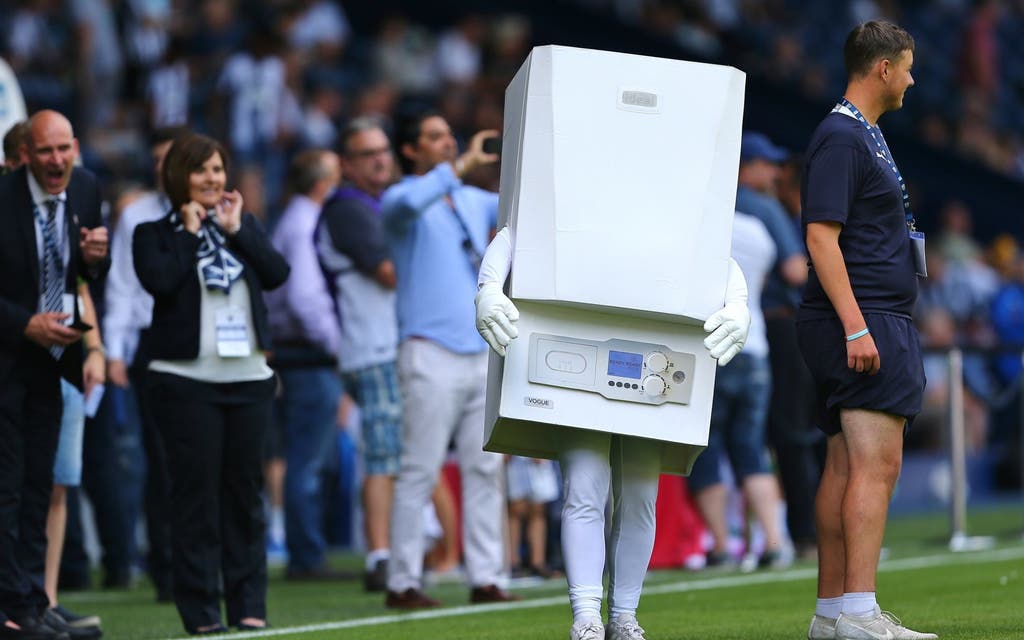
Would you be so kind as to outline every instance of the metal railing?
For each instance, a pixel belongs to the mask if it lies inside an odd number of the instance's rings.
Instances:
[[[968,551],[988,548],[994,546],[995,540],[992,536],[968,536],[967,523],[967,495],[968,491],[963,366],[963,350],[955,346],[947,352],[949,377],[948,394],[948,409],[949,447],[951,478],[950,513],[950,533],[949,548],[953,551]],[[1021,464],[1021,491],[1024,496],[1024,464]],[[1020,440],[1022,461],[1024,461],[1024,433]],[[1024,401],[1021,402],[1022,410],[1021,425],[1024,425]],[[1021,386],[1020,393],[1024,393],[1024,375],[1022,375]]]

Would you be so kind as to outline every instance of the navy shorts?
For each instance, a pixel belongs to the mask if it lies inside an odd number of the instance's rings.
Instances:
[[[865,313],[864,317],[879,354],[881,367],[877,374],[858,373],[847,366],[846,342],[842,325],[837,318],[798,321],[797,328],[799,347],[815,381],[815,416],[818,427],[828,435],[838,434],[841,430],[839,415],[840,409],[867,409],[905,417],[909,425],[921,410],[925,381],[918,334],[911,320],[902,316],[880,313]]]

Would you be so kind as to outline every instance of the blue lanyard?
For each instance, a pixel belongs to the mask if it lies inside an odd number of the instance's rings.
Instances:
[[[51,256],[58,268],[62,270],[64,266],[62,252],[58,246],[55,238],[46,233],[47,223],[41,214],[38,204],[33,206],[33,212],[40,226],[44,240],[45,250],[50,252]],[[43,262],[45,268],[46,261]],[[56,224],[56,216],[55,218],[55,226]]]
[[[880,154],[886,161],[892,170],[900,186],[905,215],[906,223],[910,231],[915,231],[915,222],[910,205],[909,196],[905,182],[893,158],[882,133],[879,127],[870,125],[860,111],[844,97],[840,100],[839,105],[847,109],[865,126],[872,138]]]

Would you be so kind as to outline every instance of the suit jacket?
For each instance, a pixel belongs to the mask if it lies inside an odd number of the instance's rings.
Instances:
[[[0,236],[0,305],[0,388],[8,380],[18,358],[30,355],[32,350],[47,353],[43,348],[25,337],[24,331],[31,317],[38,312],[40,292],[39,257],[37,248],[34,206],[28,184],[27,166],[0,177],[0,218],[4,231]],[[79,248],[79,229],[102,226],[101,201],[98,185],[92,173],[82,168],[75,168],[66,191],[64,224],[68,239],[69,257],[66,272],[65,293],[76,293],[78,277],[93,281],[105,275],[110,265],[109,256],[97,265],[87,265],[82,259]],[[62,376],[78,388],[82,387],[83,350],[79,342],[65,349],[59,362],[55,362]]]
[[[150,359],[182,360],[195,359],[199,355],[201,285],[197,270],[197,251],[200,244],[199,237],[182,229],[176,232],[170,214],[163,219],[138,225],[133,234],[133,256],[135,269],[141,284],[154,298],[152,321],[147,337]],[[258,346],[264,350],[270,350],[270,334],[263,291],[273,289],[284,283],[290,272],[289,264],[272,246],[266,233],[256,218],[244,213],[239,231],[228,238],[226,246],[244,266],[243,276],[248,287]]]

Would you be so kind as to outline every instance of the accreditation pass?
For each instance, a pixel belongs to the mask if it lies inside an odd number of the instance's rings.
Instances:
[[[251,355],[251,348],[246,320],[245,311],[239,307],[230,307],[216,310],[216,339],[218,355],[225,358],[244,357]]]

